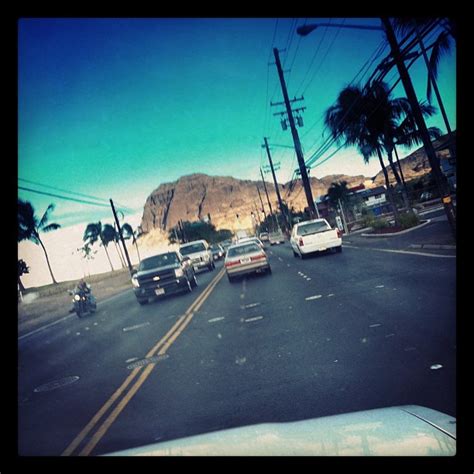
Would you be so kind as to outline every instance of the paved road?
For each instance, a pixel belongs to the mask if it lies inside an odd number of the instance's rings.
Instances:
[[[346,247],[341,254],[324,254],[303,261],[293,257],[289,244],[269,248],[273,274],[252,276],[232,284],[221,274],[222,262],[214,272],[200,273],[198,289],[189,294],[173,297],[140,307],[130,291],[104,304],[95,316],[81,320],[73,318],[19,341],[19,449],[21,455],[94,455],[216,430],[265,422],[284,422],[402,404],[419,404],[456,416],[455,259]],[[71,376],[80,377],[73,383],[42,392],[45,383]],[[149,365],[132,368],[147,356],[154,356]]]

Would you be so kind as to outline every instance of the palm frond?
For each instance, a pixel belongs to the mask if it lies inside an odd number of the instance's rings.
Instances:
[[[61,226],[60,224],[56,223],[52,223],[42,228],[41,230],[46,233],[55,230],[59,229]]]
[[[435,81],[438,76],[438,66],[442,55],[449,52],[451,48],[451,44],[448,31],[443,31],[438,37],[435,42],[433,46],[431,55],[429,61],[429,67],[431,71],[433,77]],[[431,102],[432,92],[432,86],[430,78],[428,78],[427,97],[429,102]]]
[[[52,203],[51,203],[46,210],[43,215],[40,221],[37,226],[39,230],[42,230],[43,227],[46,226],[47,222],[48,222],[50,213],[55,209],[55,205]]]

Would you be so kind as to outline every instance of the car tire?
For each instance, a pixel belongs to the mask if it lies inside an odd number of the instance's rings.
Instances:
[[[148,299],[137,299],[137,300],[140,305],[144,305],[148,303]]]
[[[298,257],[298,253],[297,252],[293,250],[293,255],[296,259]]]
[[[300,255],[302,260],[305,260],[307,257],[307,255],[302,253]]]
[[[267,274],[272,274],[272,271],[270,265],[267,270]]]
[[[342,245],[337,247],[336,246],[336,251],[337,253],[341,253],[342,251]]]
[[[234,283],[235,282],[235,278],[230,276],[229,274],[228,276],[228,280],[230,283]]]

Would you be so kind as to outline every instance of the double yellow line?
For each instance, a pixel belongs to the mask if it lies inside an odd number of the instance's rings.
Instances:
[[[107,401],[84,428],[69,445],[61,455],[66,456],[73,455],[79,446],[94,428],[98,425],[100,421],[118,399],[125,393],[120,401],[109,415],[102,423],[92,437],[78,454],[80,456],[88,456],[103,437],[111,426],[151,373],[156,364],[152,363],[144,367],[135,368],[122,384]],[[149,358],[155,355],[163,355],[188,325],[193,317],[213,290],[224,274],[226,270],[222,269],[211,282],[208,286],[191,305],[166,334],[148,353],[145,358]],[[141,372],[142,373],[126,393],[127,389]]]

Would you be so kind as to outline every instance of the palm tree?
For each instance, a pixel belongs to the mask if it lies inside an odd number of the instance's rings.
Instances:
[[[52,271],[47,252],[39,234],[41,231],[46,233],[57,229],[61,227],[59,223],[54,223],[48,224],[49,217],[55,206],[54,204],[50,204],[41,218],[40,220],[35,214],[34,208],[30,202],[18,199],[18,221],[19,227],[18,242],[25,240],[29,240],[33,242],[37,245],[41,245],[45,255],[48,268],[54,284],[57,284]]]
[[[365,162],[368,163],[371,156],[377,155],[384,175],[388,195],[394,215],[395,221],[398,225],[399,219],[398,210],[396,206],[387,170],[383,161],[382,152],[384,148],[384,133],[386,126],[386,104],[380,104],[378,99],[380,95],[377,90],[373,92],[373,88],[378,88],[378,83],[369,89],[356,86],[348,86],[341,91],[335,104],[327,109],[325,116],[325,123],[336,142],[345,146],[355,146],[363,156]]]
[[[131,238],[133,243],[136,247],[139,263],[141,259],[137,242],[137,238],[139,234],[139,230],[133,231],[133,230],[130,224],[126,223],[122,226],[121,230],[124,240],[127,240]]]
[[[106,231],[104,234],[104,228],[107,226],[102,226],[102,224],[100,221],[96,223],[89,223],[87,226],[83,236],[83,241],[90,245],[92,245],[99,240],[102,244],[106,253],[112,272],[114,269],[108,253],[107,247],[111,240],[112,241],[114,237],[110,238],[110,231]],[[112,226],[110,226],[114,234],[116,234]]]
[[[450,52],[452,45],[452,39],[456,40],[457,30],[455,21],[451,18],[443,18],[440,24],[442,30],[433,43],[429,47],[432,51],[427,66],[432,75],[428,74],[427,91],[427,98],[431,104],[432,91],[432,87],[437,89],[436,81],[438,74],[438,68],[441,57]],[[402,35],[410,34],[416,28],[419,30],[429,25],[433,22],[434,18],[420,17],[412,18],[402,17],[392,18],[392,23],[396,32]],[[425,49],[421,39],[419,38],[421,47]]]

